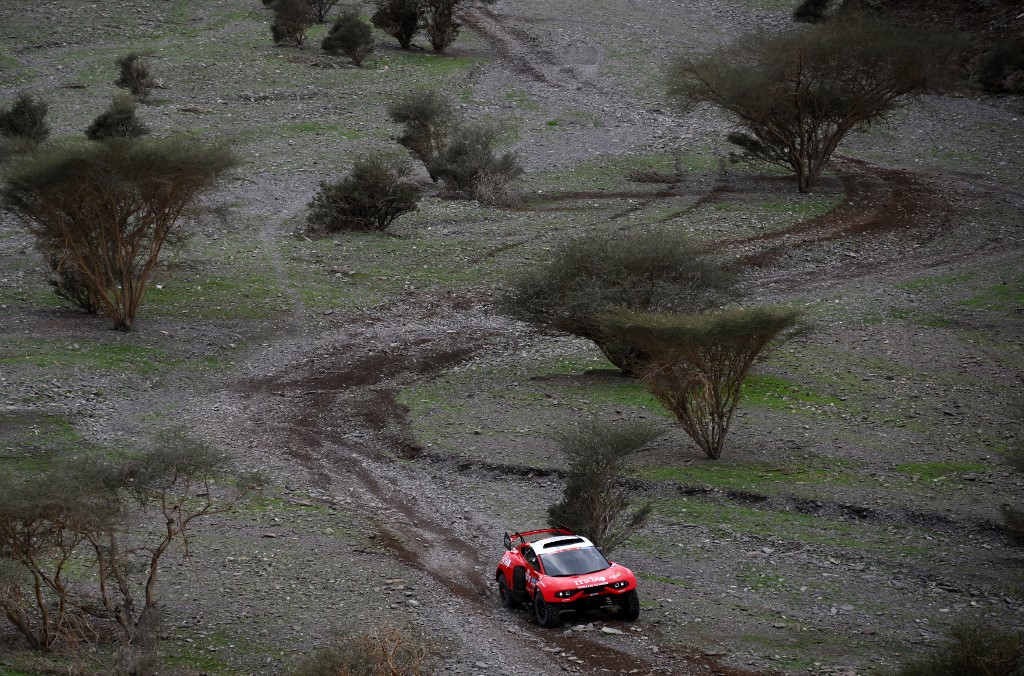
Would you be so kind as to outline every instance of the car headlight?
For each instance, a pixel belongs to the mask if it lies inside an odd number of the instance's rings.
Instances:
[[[614,589],[621,589],[625,588],[629,586],[629,581],[625,580],[621,580],[614,583],[609,586]]]
[[[575,590],[562,590],[564,591],[559,591],[555,593],[555,598],[570,598],[575,592]]]

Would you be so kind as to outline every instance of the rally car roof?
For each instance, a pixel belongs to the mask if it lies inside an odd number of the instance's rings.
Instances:
[[[531,544],[536,554],[547,554],[574,549],[589,547],[594,547],[593,543],[586,538],[578,535],[560,535],[539,540]]]

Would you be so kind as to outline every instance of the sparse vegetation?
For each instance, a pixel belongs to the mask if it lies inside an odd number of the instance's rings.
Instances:
[[[305,0],[310,7],[317,23],[325,23],[327,15],[332,8],[340,1],[338,0]]]
[[[720,459],[726,437],[741,396],[743,381],[755,363],[769,347],[784,341],[797,324],[801,311],[785,308],[754,308],[729,310],[705,315],[623,313],[601,319],[602,331],[621,342],[636,345],[648,355],[643,367],[643,379],[651,391],[676,418],[686,433],[710,459]]]
[[[832,0],[802,0],[793,11],[793,17],[796,21],[808,23],[817,23],[824,20]]]
[[[741,157],[791,168],[796,175],[800,192],[808,192],[846,135],[885,118],[909,96],[948,80],[960,43],[949,36],[898,25],[857,14],[846,18],[782,32],[749,34],[704,56],[677,58],[670,70],[670,96],[685,110],[703,102],[725,110],[740,128],[727,137],[742,150]]]
[[[408,149],[422,161],[431,174],[431,178],[436,181],[438,177],[431,171],[431,166],[446,145],[452,130],[459,122],[454,108],[450,101],[436,90],[421,90],[407,94],[388,106],[388,116],[394,122],[404,125],[404,129],[397,142]]]
[[[639,312],[670,312],[699,313],[715,308],[736,297],[738,278],[736,272],[702,246],[685,236],[668,229],[650,232],[623,233],[595,233],[569,242],[554,250],[550,262],[520,277],[504,298],[503,305],[507,312],[536,326],[563,332],[592,340],[612,363],[629,374],[646,360],[646,353],[633,343],[608,334],[602,327],[600,317],[619,308]]]
[[[137,104],[133,98],[126,95],[114,97],[110,106],[94,120],[86,130],[85,135],[91,140],[101,140],[111,138],[136,138],[148,134],[150,129],[136,116]]]
[[[366,56],[372,53],[374,49],[374,44],[371,25],[361,19],[358,10],[354,8],[348,8],[340,14],[321,43],[321,48],[330,53],[342,53],[349,57],[354,65],[361,66]]]
[[[49,471],[28,476],[0,473],[0,604],[8,621],[35,649],[46,649],[62,638],[69,641],[94,640],[103,635],[96,621],[114,622],[125,646],[152,637],[159,567],[164,554],[174,541],[180,541],[187,555],[189,528],[195,520],[226,510],[256,487],[258,481],[252,477],[243,479],[223,497],[215,497],[213,482],[226,468],[226,456],[179,433],[167,433],[152,450],[121,459],[65,457]],[[133,545],[124,532],[124,518],[130,513],[135,518],[158,514],[157,538],[149,545]],[[72,571],[86,561],[95,569],[97,587],[80,584]],[[142,608],[137,610],[137,596],[141,590]]]
[[[991,93],[1004,94],[1024,95],[1024,39],[1013,39],[1001,41],[980,57],[976,72],[977,80],[984,90]]]
[[[376,10],[372,16],[373,25],[396,39],[404,50],[410,49],[413,39],[420,29],[420,10],[421,0],[376,0]]]
[[[131,329],[164,244],[187,237],[184,216],[200,197],[212,189],[218,177],[235,162],[227,148],[177,140],[143,141],[111,139],[104,143],[42,153],[7,177],[2,193],[5,208],[19,218],[35,239],[37,249],[46,256],[59,252],[76,267],[99,305],[117,330]]]
[[[144,102],[148,100],[156,84],[156,80],[151,74],[144,55],[136,52],[132,52],[124,56],[117,58],[116,63],[119,70],[119,76],[115,83],[119,87],[127,89],[137,101]]]
[[[959,623],[948,630],[948,642],[927,657],[907,663],[894,672],[895,676],[1024,676],[1024,633],[1010,629],[1002,629],[983,621]]]
[[[455,18],[455,13],[462,0],[420,0],[421,23],[433,49],[437,52],[443,52],[456,41],[461,25]]]
[[[660,435],[661,431],[643,424],[626,424],[614,425],[594,422],[570,429],[556,436],[562,451],[569,460],[568,476],[561,500],[548,508],[548,519],[552,525],[563,526],[588,538],[607,555],[630,538],[647,521],[652,508],[648,503],[631,510],[632,501],[628,490],[620,485],[631,456]]]
[[[401,215],[415,210],[421,191],[409,178],[411,171],[406,162],[379,155],[375,155],[357,161],[349,176],[334,184],[323,182],[312,202],[307,222],[314,231],[329,233],[348,230],[385,230]]]
[[[274,19],[270,27],[273,40],[275,44],[302,46],[306,39],[309,30],[315,22],[315,17],[312,9],[306,0],[276,0],[271,6],[274,12]]]
[[[508,183],[523,173],[515,153],[509,152],[497,155],[493,148],[498,136],[497,130],[487,125],[458,125],[428,165],[430,175],[444,181],[450,193],[483,201],[507,203],[515,199],[508,187]]]
[[[436,647],[414,630],[388,624],[355,636],[343,636],[333,645],[318,651],[292,672],[292,676],[419,676],[431,673],[431,664],[437,653]]]
[[[49,106],[46,102],[27,93],[21,93],[8,108],[0,110],[0,136],[17,141],[22,141],[31,146],[40,144],[49,136],[50,130],[46,118]]]

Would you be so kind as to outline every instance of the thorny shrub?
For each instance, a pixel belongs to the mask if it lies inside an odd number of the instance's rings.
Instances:
[[[350,174],[336,183],[322,182],[319,190],[311,203],[307,221],[312,231],[329,233],[350,230],[368,230],[382,231],[388,228],[394,220],[403,214],[416,210],[421,191],[409,178],[411,170],[405,161],[378,155],[373,155],[356,161]]]

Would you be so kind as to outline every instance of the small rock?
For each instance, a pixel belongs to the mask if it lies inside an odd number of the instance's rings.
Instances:
[[[621,635],[624,633],[620,630],[612,627],[604,626],[601,630],[603,633],[617,635]]]

